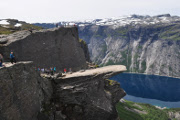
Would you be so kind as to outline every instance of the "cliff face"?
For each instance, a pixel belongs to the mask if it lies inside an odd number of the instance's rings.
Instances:
[[[125,66],[111,66],[109,67],[99,68],[92,70],[87,70],[83,72],[79,72],[67,75],[65,77],[53,78],[49,78],[49,76],[45,76],[46,79],[46,77],[53,81],[54,81],[54,89],[53,100],[55,107],[55,111],[51,111],[56,114],[54,116],[56,120],[62,119],[63,120],[114,120],[118,119],[118,117],[117,112],[115,106],[117,102],[119,102],[120,99],[125,96],[125,93],[118,82],[107,80],[105,80],[113,75],[117,74],[126,70]]]
[[[91,59],[92,61],[102,65],[121,64],[126,65],[129,72],[134,72],[152,74],[162,75],[167,76],[180,77],[180,48],[179,25],[178,21],[177,23],[172,23],[161,24],[145,25],[129,25],[117,27],[109,26],[102,26],[92,25],[80,27],[79,30],[80,38],[84,39],[87,43],[89,48]]]
[[[83,50],[85,55],[86,61],[91,62],[89,52],[88,46],[86,42],[84,40],[80,39],[79,38],[80,45],[81,43],[81,47]]]
[[[34,70],[32,66],[32,62],[21,62],[23,63],[18,63],[14,65],[4,68],[0,68],[0,119],[3,120],[37,120],[37,116],[41,109],[41,102],[44,101],[48,101],[51,96],[52,92],[52,89],[50,84],[45,84],[46,79],[41,78]],[[50,94],[43,94],[44,90],[45,92]]]
[[[101,68],[93,70],[88,70],[84,72],[79,72],[68,75],[64,77],[60,77],[56,74],[53,76],[45,75],[41,74],[42,78],[33,68],[33,62],[22,62],[9,66],[0,69],[0,87],[1,91],[0,98],[0,110],[1,108],[0,117],[1,120],[88,120],[114,120],[118,119],[117,113],[115,108],[115,104],[125,95],[124,91],[117,82],[108,80],[105,80],[113,75],[117,74],[126,70],[125,66],[116,66]]]
[[[29,31],[23,31],[14,33],[7,36],[1,36],[0,41],[7,41],[0,45],[0,53],[2,53],[5,61],[9,61],[9,55],[12,50],[15,54],[16,58],[19,61],[33,61],[35,65],[36,66],[43,67],[47,68],[55,66],[55,68],[56,66],[58,71],[62,70],[65,68],[72,68],[72,70],[78,70],[82,68],[86,68],[86,61],[83,50],[80,45],[79,42],[78,32],[77,28],[73,27],[74,28],[65,28],[53,29],[37,31],[33,31],[32,35]]]

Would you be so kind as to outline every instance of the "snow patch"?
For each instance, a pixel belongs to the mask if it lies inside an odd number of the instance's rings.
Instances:
[[[15,27],[19,27],[23,25],[19,23],[18,22],[15,26]]]
[[[8,23],[7,20],[0,20],[0,24],[3,25],[9,25],[9,21]]]

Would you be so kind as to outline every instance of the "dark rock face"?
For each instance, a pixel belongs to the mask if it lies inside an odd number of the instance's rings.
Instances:
[[[115,104],[123,97],[125,96],[125,92],[120,88],[118,83],[115,84],[111,86],[102,79],[102,75],[97,77],[88,77],[73,79],[73,81],[70,80],[69,83],[67,83],[63,84],[63,82],[57,83],[55,91],[55,103],[57,107],[58,111],[59,111],[57,114],[56,112],[56,116],[59,116],[59,113],[60,111],[60,113],[64,115],[66,119],[71,120],[115,120],[118,118],[117,113],[115,108]]]
[[[52,91],[51,83],[45,79],[41,78],[34,70],[32,67],[32,63],[30,62],[25,62],[23,63],[18,63],[13,66],[5,68],[0,68],[0,120],[37,120],[37,116],[41,109],[41,102],[44,101],[44,102],[49,101],[50,97],[51,97]]]
[[[0,111],[0,120],[117,120],[118,116],[115,108],[115,104],[126,94],[117,82],[108,80],[105,79],[107,74],[111,75],[116,74],[121,71],[116,71],[112,72],[97,74],[93,74],[89,76],[82,76],[65,79],[63,79],[56,74],[53,76],[40,76],[38,72],[33,69],[33,62],[21,62],[14,65],[8,66],[5,68],[0,68]]]
[[[9,41],[5,44],[1,45],[0,49],[0,53],[2,53],[5,61],[9,61],[9,55],[12,50],[15,54],[16,58],[19,61],[33,61],[35,65],[36,66],[48,68],[51,67],[56,66],[58,71],[62,70],[65,68],[72,68],[72,70],[78,70],[84,68],[86,68],[86,61],[83,50],[79,42],[78,31],[76,27],[72,27],[74,28],[64,28],[45,30],[38,31],[34,31],[31,35],[29,31],[27,31],[17,32],[6,37],[6,39]]]
[[[116,74],[118,73],[111,73],[107,72],[109,73],[97,74],[99,73],[96,74],[85,76],[72,77],[64,79],[60,78],[55,78],[54,81],[54,89],[53,100],[55,107],[55,116],[55,120],[60,120],[58,119],[67,120],[114,120],[118,119],[118,117],[115,106],[118,101],[123,97],[126,95],[126,94],[122,88],[120,88],[120,84],[114,81],[108,80],[105,79],[107,74],[111,74],[111,75]]]

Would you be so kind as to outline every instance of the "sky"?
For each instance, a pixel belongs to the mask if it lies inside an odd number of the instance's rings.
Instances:
[[[168,14],[180,16],[180,0],[0,0],[0,19],[8,19],[6,18],[16,19],[30,23],[34,23],[37,22],[41,23],[45,22],[46,23],[64,21],[73,21],[91,19],[105,18],[116,17],[127,15],[137,14],[140,15],[150,15],[152,16],[161,14],[165,14],[170,13]]]

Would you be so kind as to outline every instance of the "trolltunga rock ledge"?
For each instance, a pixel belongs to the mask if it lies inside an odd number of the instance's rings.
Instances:
[[[78,77],[89,76],[104,75],[106,75],[102,78],[109,78],[114,75],[125,71],[127,70],[125,66],[121,65],[110,65],[112,66],[107,66],[99,68],[82,71],[79,71],[71,74],[67,74],[66,76],[60,78],[62,79],[66,79]]]
[[[107,80],[112,76],[118,74],[122,72],[126,71],[126,67],[122,65],[111,65],[113,66],[108,66],[99,68],[76,72],[75,72],[71,74],[67,73],[66,76],[62,77],[51,77],[50,79],[55,82],[54,85],[54,103],[56,106],[57,111],[55,112],[55,116],[62,119],[63,120],[69,119],[70,120],[116,120],[118,119],[118,115],[116,109],[116,103],[118,103],[120,99],[124,97],[126,95],[125,91],[121,88],[119,83],[115,81],[111,80]],[[62,114],[63,112],[63,116],[62,118]]]

